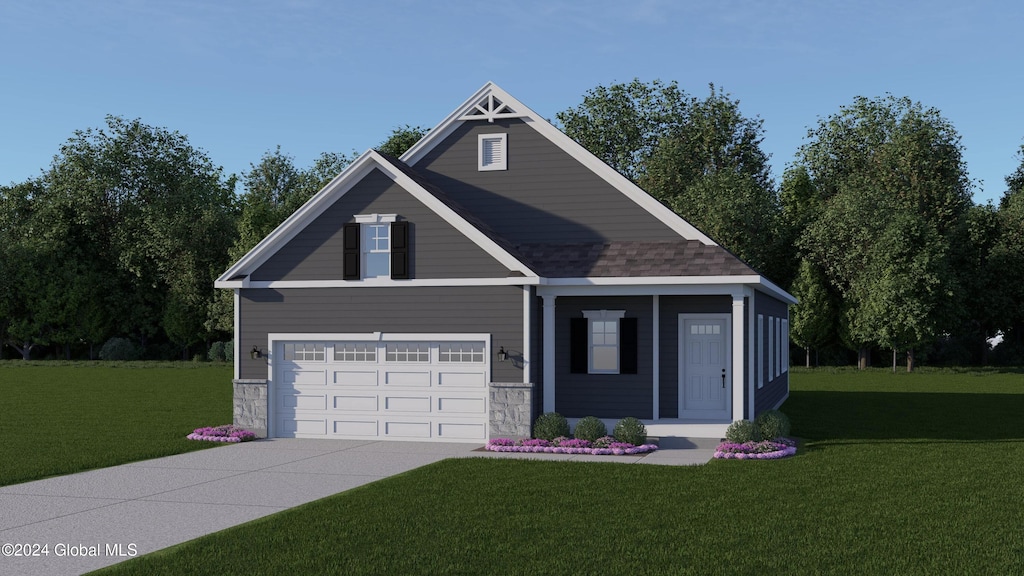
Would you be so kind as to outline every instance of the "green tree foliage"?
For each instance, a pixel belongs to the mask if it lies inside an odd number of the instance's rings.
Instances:
[[[790,291],[800,301],[790,309],[790,335],[793,342],[805,349],[807,367],[811,367],[811,350],[825,345],[835,338],[837,315],[836,299],[831,291],[824,273],[806,260],[801,260],[799,266],[797,275]]]
[[[821,269],[843,298],[840,333],[846,343],[859,350],[863,366],[868,346],[916,348],[929,344],[935,335],[955,327],[961,307],[960,275],[950,263],[951,244],[960,240],[965,218],[972,204],[958,133],[937,111],[905,98],[888,97],[873,99],[857,97],[852,105],[819,122],[797,154],[796,169],[806,171],[808,183],[796,172],[783,200],[789,212],[798,217],[813,213],[797,242],[804,256]]]
[[[417,126],[413,127],[407,124],[403,127],[398,127],[394,129],[389,137],[375,148],[379,152],[398,158],[426,135],[429,129]]]
[[[657,81],[647,84],[634,80],[630,83],[595,88],[586,93],[582,105],[556,114],[565,132],[597,156],[764,274],[777,279],[788,273],[778,232],[780,210],[766,154],[759,148],[764,135],[761,119],[745,117],[739,110],[739,102],[712,85],[707,97],[701,99],[688,95],[674,82],[667,84]]]
[[[989,269],[993,283],[992,292],[997,296],[993,307],[999,314],[994,320],[997,329],[1004,333],[1004,346],[1016,349],[1013,355],[1018,361],[1024,358],[1024,146],[1019,151],[1021,163],[1013,174],[1006,178],[1007,190],[1000,201],[997,215],[998,235],[989,253]]]

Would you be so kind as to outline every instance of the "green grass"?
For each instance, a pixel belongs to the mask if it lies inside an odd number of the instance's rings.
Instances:
[[[804,442],[797,456],[782,461],[714,461],[698,468],[509,460],[448,460],[129,561],[101,572],[105,574],[708,574],[1024,574],[1024,487],[1024,377],[1020,373],[935,371],[893,375],[880,371],[796,371],[790,399],[783,408]]]
[[[231,367],[223,365],[177,363],[64,363],[8,361],[0,364],[0,486],[211,447],[211,443],[189,441],[184,437],[196,427],[230,423],[232,415]]]

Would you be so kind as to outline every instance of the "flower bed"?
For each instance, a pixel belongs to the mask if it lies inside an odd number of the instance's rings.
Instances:
[[[779,437],[773,440],[740,443],[730,442],[724,442],[718,445],[714,454],[714,458],[723,459],[779,459],[794,455],[796,451],[796,444],[793,440]]]
[[[253,440],[257,437],[254,432],[232,425],[223,425],[215,427],[209,427],[197,428],[185,438],[192,440],[224,442],[231,442],[235,443]]]
[[[563,437],[556,438],[552,441],[537,439],[514,440],[509,438],[497,438],[489,440],[485,448],[490,451],[501,452],[576,454],[609,455],[630,455],[641,454],[657,450],[657,446],[653,444],[637,445],[615,441],[613,437],[606,436],[591,442],[586,440]]]

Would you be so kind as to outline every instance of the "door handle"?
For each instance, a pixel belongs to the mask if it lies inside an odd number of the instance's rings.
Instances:
[[[725,388],[726,386],[726,369],[723,368],[722,371],[722,387]]]

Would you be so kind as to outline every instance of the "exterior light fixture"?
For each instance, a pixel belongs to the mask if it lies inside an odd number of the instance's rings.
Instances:
[[[262,358],[262,354],[261,351],[258,346],[254,345],[251,350],[250,353],[250,357],[253,359],[258,359]]]
[[[499,362],[504,362],[508,360],[508,352],[504,350],[506,349],[502,346],[497,353],[497,358]]]

